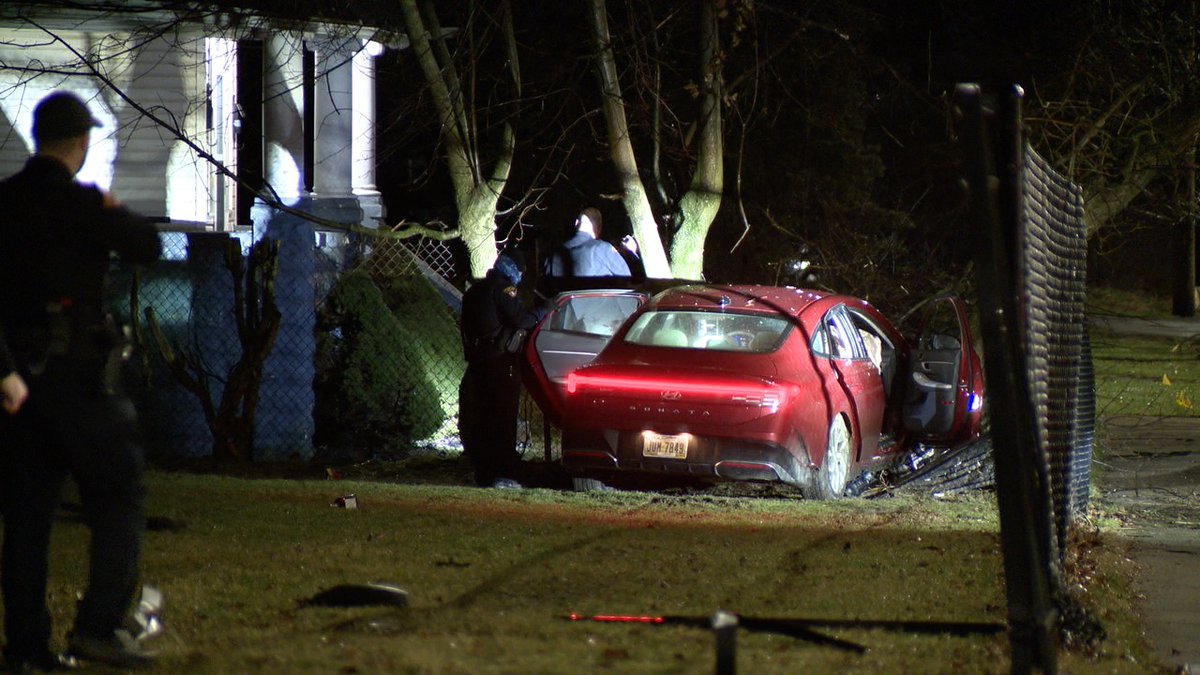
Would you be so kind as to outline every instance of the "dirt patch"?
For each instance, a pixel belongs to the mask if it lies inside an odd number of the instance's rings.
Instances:
[[[1141,570],[1136,586],[1143,597],[1145,631],[1159,658],[1169,665],[1190,666],[1190,672],[1200,672],[1200,572],[1200,418],[1123,416],[1107,418],[1095,461],[1099,504],[1122,520],[1121,533],[1133,542],[1133,557]]]

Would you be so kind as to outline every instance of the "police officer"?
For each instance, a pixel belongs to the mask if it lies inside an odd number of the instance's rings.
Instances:
[[[112,251],[128,262],[147,263],[157,259],[161,248],[155,227],[96,187],[77,182],[75,176],[86,160],[92,128],[100,125],[80,98],[68,92],[55,92],[35,107],[33,129],[36,153],[19,172],[0,183],[0,387],[5,415],[0,415],[0,463],[4,533],[0,578],[4,604],[5,666],[15,670],[52,670],[68,662],[49,649],[51,622],[46,600],[50,532],[66,476],[74,477],[91,532],[89,578],[68,642],[69,657],[134,668],[149,662],[126,631],[120,630],[138,587],[140,550],[144,525],[143,451],[134,441],[136,422],[131,402],[116,393],[114,375],[124,344],[104,306],[106,279]]]
[[[467,367],[460,385],[459,398],[459,428],[464,452],[473,467],[475,483],[482,487],[519,488],[520,457],[516,451],[516,429],[520,391],[520,378],[518,365],[521,331],[533,328],[544,313],[541,308],[526,309],[517,289],[524,271],[523,257],[518,250],[512,249],[501,254],[485,278],[473,284],[464,294],[462,304],[461,334]]]

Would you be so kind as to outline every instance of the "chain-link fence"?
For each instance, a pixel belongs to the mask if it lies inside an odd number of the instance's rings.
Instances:
[[[960,138],[964,152],[976,246],[977,281],[992,424],[993,450],[1007,586],[1014,672],[1056,671],[1057,632],[1080,629],[1063,625],[1066,617],[1085,618],[1066,591],[1063,582],[1067,531],[1086,508],[1095,407],[1084,314],[1086,239],[1081,189],[1053,170],[1025,141],[1021,125],[1019,88],[989,98],[974,84],[959,87]]]
[[[1056,545],[1061,559],[1071,518],[1086,510],[1092,444],[1083,441],[1095,422],[1080,415],[1089,406],[1081,405],[1081,399],[1094,402],[1094,392],[1083,390],[1080,371],[1086,330],[1084,311],[1086,262],[1087,254],[1082,189],[1059,174],[1028,145],[1024,145],[1018,270],[1023,278],[1025,315],[1024,332],[1027,371],[1032,389],[1040,451],[1047,463],[1057,538]]]
[[[461,294],[448,280],[456,276],[454,257],[449,243],[425,239],[396,239],[362,236],[345,241],[342,263],[326,269],[335,279],[328,294],[318,300],[317,332],[326,348],[319,350],[317,376],[319,447],[331,451],[373,452],[372,448],[399,455],[415,444],[447,449],[457,446],[458,386],[465,368],[458,328]],[[374,402],[362,398],[376,396]]]
[[[421,445],[451,451],[457,446],[457,389],[464,367],[458,330],[459,292],[447,279],[456,277],[451,245],[440,241],[353,235],[298,226],[285,235],[272,289],[282,320],[266,361],[254,415],[254,459],[307,458],[318,452],[338,456],[399,456]],[[144,313],[149,307],[172,356],[189,362],[219,414],[226,388],[247,350],[240,333],[260,318],[264,284],[247,285],[245,258],[259,235],[247,230],[234,233],[163,232],[164,252],[159,263],[139,271],[119,269],[113,281],[123,319],[136,327],[137,355],[127,372],[127,384],[139,404],[149,447],[163,455],[201,457],[214,454],[214,436],[196,387],[181,384]],[[246,409],[226,406],[224,414],[246,417]],[[239,255],[229,263],[230,243]]]

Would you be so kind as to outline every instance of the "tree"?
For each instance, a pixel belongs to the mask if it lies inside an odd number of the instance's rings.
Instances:
[[[1027,119],[1032,143],[1085,190],[1088,237],[1093,238],[1109,226],[1120,226],[1120,216],[1156,183],[1189,163],[1179,161],[1192,149],[1200,127],[1200,97],[1193,82],[1198,75],[1194,52],[1194,17],[1181,5],[1158,0],[1126,6],[1088,5],[1078,22],[1089,29],[1065,56],[1071,67],[1039,75],[1028,87]]]
[[[244,261],[239,240],[232,238],[226,244],[225,265],[231,277],[233,289],[233,312],[241,353],[226,373],[218,373],[206,363],[205,356],[198,348],[183,348],[172,343],[160,326],[154,309],[146,306],[144,314],[158,350],[175,379],[199,401],[213,441],[213,457],[220,460],[248,460],[253,458],[255,420],[266,359],[270,354],[280,327],[281,315],[275,302],[274,283],[278,267],[279,242],[272,240],[262,240],[251,246],[249,259]],[[215,402],[212,390],[214,381],[223,385],[219,397]],[[137,305],[136,289],[133,302]]]
[[[689,189],[679,200],[676,223],[678,227],[671,245],[671,257],[674,274],[679,278],[702,279],[705,239],[720,207],[724,183],[724,155],[722,113],[722,73],[715,0],[702,0],[700,14],[700,69],[699,100],[700,104],[699,139],[696,166]]]
[[[671,242],[671,256],[668,260],[634,150],[619,79],[605,0],[592,0],[590,7],[591,27],[596,48],[596,68],[601,87],[602,105],[611,159],[621,184],[623,203],[641,247],[642,258],[649,276],[700,279],[703,275],[704,242],[720,206],[724,183],[723,163],[722,90],[721,56],[715,0],[700,0],[700,83],[697,88],[700,112],[697,126],[699,139],[690,187],[676,202],[677,213],[670,214],[675,228]]]
[[[655,218],[639,171],[631,140],[613,51],[611,34],[608,27],[606,0],[592,0],[590,16],[597,50],[596,65],[603,99],[602,104],[612,162],[617,172],[622,190],[622,201],[632,224],[634,236],[640,241],[641,255],[648,276],[662,278],[672,277]]]
[[[443,30],[434,5],[430,0],[417,0],[401,0],[400,5],[404,28],[430,91],[440,125],[445,157],[450,176],[458,218],[457,234],[467,246],[471,276],[481,279],[497,258],[496,239],[496,218],[500,197],[506,186],[512,165],[515,143],[513,127],[507,122],[502,125],[500,146],[491,158],[491,169],[487,168],[471,99],[464,88],[447,43],[447,31]],[[519,98],[520,73],[510,9],[505,1],[501,9],[501,28],[514,90]],[[409,226],[416,233],[430,233],[425,227]],[[470,16],[477,14],[472,4]]]
[[[1099,248],[1110,235],[1158,221],[1172,228],[1174,313],[1188,317],[1195,313],[1195,252],[1196,204],[1193,184],[1197,139],[1200,134],[1200,88],[1195,84],[1200,72],[1196,59],[1196,5],[1152,0],[1133,4],[1088,4],[1079,10],[1081,24],[1088,28],[1068,54],[1072,66],[1038,80],[1029,93],[1031,137],[1036,147],[1084,189],[1087,236]]]
[[[946,145],[944,108],[922,92],[896,86],[895,64],[883,46],[900,35],[895,24],[854,2],[828,3],[815,7],[756,2],[749,49],[729,51],[724,91],[727,119],[741,140],[726,153],[737,162],[734,184],[738,210],[724,209],[708,240],[708,248],[720,251],[722,264],[709,271],[716,280],[800,285],[835,289],[906,309],[909,296],[947,287],[961,265],[951,264],[953,238],[941,234],[952,208],[945,200],[928,198],[943,184],[953,189],[957,159],[936,144]]]

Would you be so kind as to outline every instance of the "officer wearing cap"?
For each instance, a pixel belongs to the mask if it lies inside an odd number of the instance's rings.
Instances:
[[[0,382],[0,399],[7,414],[0,414],[0,473],[4,527],[0,580],[4,603],[5,665],[14,670],[51,670],[67,662],[50,649],[51,622],[46,603],[48,553],[51,529],[65,478],[74,477],[91,531],[89,579],[69,639],[68,656],[123,667],[145,665],[149,659],[121,628],[137,588],[144,516],[143,451],[134,441],[136,421],[131,403],[117,392],[113,375],[124,348],[123,337],[105,309],[106,277],[113,251],[127,262],[148,263],[157,260],[161,248],[155,226],[93,185],[81,184],[74,177],[86,160],[92,128],[101,126],[81,99],[66,91],[47,95],[34,109],[33,135],[37,151],[20,172],[0,182]]]
[[[472,465],[476,484],[482,487],[512,488],[521,487],[519,479],[520,457],[516,451],[516,426],[519,405],[520,383],[518,363],[522,332],[533,327],[545,312],[539,308],[526,309],[518,290],[524,271],[524,260],[519,250],[512,249],[502,253],[484,279],[477,281],[464,294],[462,304],[461,333],[467,368],[459,387],[459,428],[464,453]]]

